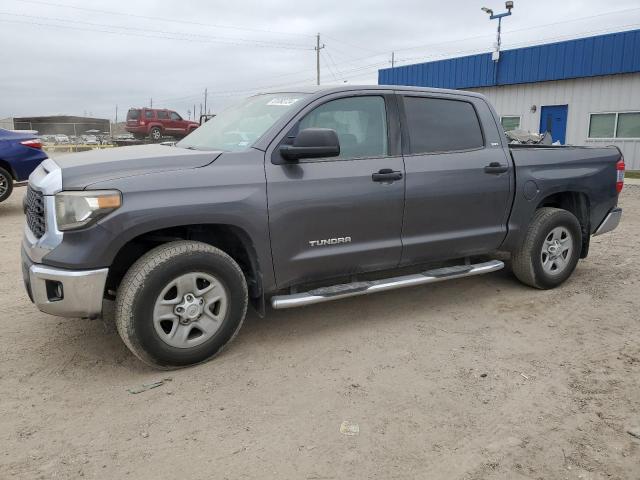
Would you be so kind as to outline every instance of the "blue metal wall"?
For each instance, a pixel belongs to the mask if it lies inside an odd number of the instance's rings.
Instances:
[[[502,51],[499,62],[492,62],[490,53],[469,56],[378,70],[378,83],[382,85],[406,85],[457,89],[499,85],[504,85],[596,76],[640,71],[640,30],[628,31],[517,49]]]

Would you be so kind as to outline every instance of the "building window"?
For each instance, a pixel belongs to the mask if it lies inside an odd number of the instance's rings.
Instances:
[[[520,128],[520,116],[502,116],[500,120],[504,131],[510,131],[515,130]]]
[[[591,114],[590,118],[589,133],[589,138],[613,138],[615,135],[616,113],[608,113],[606,114]]]
[[[631,113],[618,113],[618,121],[616,133],[616,137],[621,138],[640,138],[640,112],[635,112]]]
[[[596,139],[623,138],[640,138],[640,112],[620,112],[618,113],[607,113],[591,114],[590,117],[588,138]]]

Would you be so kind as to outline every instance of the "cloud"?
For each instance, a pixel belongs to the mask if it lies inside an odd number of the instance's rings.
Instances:
[[[352,1],[297,2],[280,0],[219,2],[188,0],[183,2],[142,0],[137,2],[118,0],[99,4],[69,0],[5,0],[0,8],[0,37],[3,67],[0,76],[0,117],[53,114],[85,114],[113,118],[116,104],[123,113],[130,107],[148,105],[153,97],[154,106],[176,109],[183,114],[201,103],[205,86],[209,92],[209,104],[214,111],[240,96],[271,87],[285,89],[315,82],[315,33],[322,32],[322,78],[324,83],[377,83],[377,69],[387,67],[393,50],[397,60],[404,64],[492,49],[496,26],[480,10],[481,3],[466,0],[456,3],[428,0],[409,0],[392,2]],[[595,0],[555,2],[517,0],[513,13],[503,24],[503,47],[546,41],[562,35],[576,36],[640,24],[640,9],[634,0],[616,2],[615,10],[637,9],[617,14],[597,15],[613,8]],[[487,1],[485,5],[501,11],[503,2]],[[563,26],[530,27],[564,21]],[[116,12],[120,15],[95,12],[90,9]]]

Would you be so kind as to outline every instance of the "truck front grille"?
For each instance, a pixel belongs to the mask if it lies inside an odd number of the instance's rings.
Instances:
[[[46,230],[44,199],[42,193],[33,189],[29,184],[24,202],[24,208],[26,216],[26,221],[29,228],[36,238],[40,239],[44,234]]]

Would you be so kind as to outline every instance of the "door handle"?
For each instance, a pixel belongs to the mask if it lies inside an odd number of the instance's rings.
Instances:
[[[372,173],[372,180],[375,182],[391,182],[396,181],[402,179],[403,175],[401,171],[394,171],[388,168],[379,170],[377,173]]]
[[[484,171],[485,173],[494,174],[498,174],[507,172],[509,170],[509,166],[507,165],[500,164],[499,162],[491,162],[490,164],[484,167]]]

